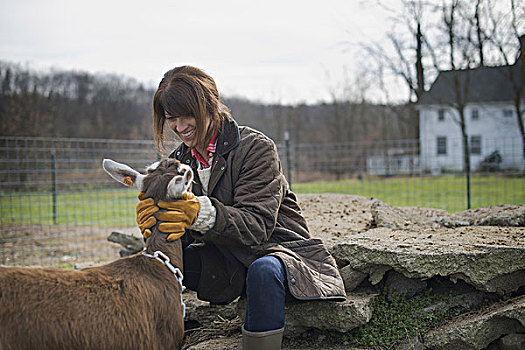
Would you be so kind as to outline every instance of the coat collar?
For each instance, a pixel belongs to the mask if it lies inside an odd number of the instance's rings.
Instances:
[[[240,134],[238,125],[236,121],[230,118],[225,120],[222,132],[219,133],[217,141],[217,147],[216,154],[223,156],[228,153],[239,145],[240,141]]]

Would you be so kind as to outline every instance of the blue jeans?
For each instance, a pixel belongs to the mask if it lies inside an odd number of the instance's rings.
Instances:
[[[245,287],[247,303],[244,327],[247,331],[258,332],[268,331],[283,328],[285,323],[285,303],[287,292],[285,285],[286,276],[283,264],[279,259],[273,256],[265,256],[256,260],[249,266],[247,274]],[[197,250],[189,245],[184,251],[184,284],[189,290],[197,291],[200,277],[201,265],[200,255]]]
[[[254,261],[249,267],[246,280],[246,284],[247,306],[244,327],[247,331],[258,332],[268,331],[283,328],[285,323],[285,307],[286,293],[285,282],[286,276],[282,262],[277,258],[273,256],[265,256]]]

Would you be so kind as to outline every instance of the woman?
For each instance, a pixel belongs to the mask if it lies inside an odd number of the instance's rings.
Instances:
[[[190,165],[196,174],[193,189],[196,199],[176,201],[159,205],[169,211],[154,214],[158,220],[165,222],[160,230],[166,233],[169,240],[178,239],[182,234],[184,257],[184,283],[188,289],[196,291],[199,299],[218,304],[229,303],[239,296],[245,295],[247,302],[246,316],[243,328],[243,349],[280,349],[284,327],[284,300],[345,300],[344,286],[333,259],[320,240],[311,238],[305,220],[284,176],[274,142],[260,132],[237,124],[221,101],[214,80],[201,70],[185,65],[168,71],[160,83],[153,100],[155,138],[159,151],[164,145],[163,138],[166,125],[181,139],[182,143],[170,156]],[[150,200],[142,199],[137,208],[139,225],[145,235],[155,222],[149,215],[157,209]]]

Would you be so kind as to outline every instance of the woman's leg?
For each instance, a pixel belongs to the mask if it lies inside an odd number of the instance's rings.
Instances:
[[[251,332],[264,332],[283,328],[285,323],[285,314],[284,314],[286,294],[285,282],[286,276],[283,264],[279,259],[273,256],[265,256],[254,261],[250,266],[248,270],[246,282],[247,306],[244,327],[245,330]]]

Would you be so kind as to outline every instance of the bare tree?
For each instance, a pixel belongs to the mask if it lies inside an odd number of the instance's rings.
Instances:
[[[378,72],[383,78],[387,75],[399,78],[408,89],[408,101],[417,102],[425,91],[428,75],[437,75],[433,65],[424,63],[426,46],[431,44],[427,38],[433,27],[430,13],[433,8],[426,0],[401,0],[401,9],[390,8],[378,1],[378,5],[384,8],[392,14],[392,26],[387,37],[387,44],[380,44],[376,42],[362,44],[363,48],[370,58],[374,59],[378,68]],[[390,94],[383,90],[388,104],[390,101]]]
[[[484,48],[485,38],[483,34],[482,26],[481,21],[482,23],[481,16],[481,5],[484,0],[476,0],[475,10],[474,17],[474,24],[476,31],[477,45],[479,58],[480,66],[485,66],[484,52]]]
[[[151,102],[153,91],[145,89],[134,80],[112,75],[92,75],[84,72],[68,71],[35,71],[17,64],[0,62],[1,98],[0,117],[0,134],[14,136],[46,136],[79,137],[136,138],[151,138]]]
[[[397,122],[405,126],[403,134],[418,138],[419,132],[419,120],[415,106],[425,91],[431,78],[437,75],[439,68],[435,65],[428,58],[432,43],[429,38],[435,36],[436,26],[434,12],[435,8],[427,0],[400,0],[400,8],[391,8],[383,2],[378,2],[378,5],[387,10],[391,15],[392,25],[388,35],[386,44],[380,44],[376,42],[363,44],[364,50],[376,64],[375,75],[376,87],[382,96],[390,115],[394,115]],[[393,96],[399,91],[391,91],[392,80],[407,87],[408,93],[405,104],[399,102],[399,96]]]
[[[461,11],[461,0],[452,0],[448,7],[444,1],[442,9],[444,29],[448,36],[449,62],[452,73],[453,104],[458,113],[459,118],[458,122],[461,130],[462,141],[464,170],[467,176],[467,188],[470,188],[470,175],[471,169],[469,144],[466,123],[465,108],[469,98],[470,76],[470,71],[467,69],[471,66],[473,54],[466,42],[461,40],[462,36],[466,37],[465,33],[460,30],[465,29],[459,21],[458,11]],[[470,208],[470,192],[468,190],[467,207]],[[460,51],[459,56],[456,51]],[[466,31],[470,30],[467,27]],[[462,71],[458,69],[465,69]]]
[[[470,17],[471,4],[466,0],[444,0],[441,5],[435,7],[435,11],[441,13],[441,21],[438,26],[440,36],[435,37],[435,45],[427,45],[429,56],[436,70],[440,72],[438,78],[434,84],[432,99],[441,104],[450,106],[457,113],[451,116],[459,126],[462,140],[463,168],[467,178],[467,188],[470,188],[470,175],[471,169],[469,139],[467,131],[466,112],[466,104],[470,101],[472,69],[478,65],[479,59],[478,53],[483,50],[473,37],[473,33],[477,32],[476,27],[480,22],[473,19],[480,10],[474,12],[474,17]],[[467,190],[467,205],[470,209],[470,192]]]
[[[502,63],[506,69],[501,70],[510,84],[513,96],[513,102],[518,125],[522,141],[523,157],[525,157],[525,128],[523,118],[523,102],[525,98],[525,15],[525,5],[523,1],[509,0],[508,4],[509,8],[503,13],[498,13],[494,10],[490,0],[486,0],[488,4],[489,25],[485,28],[481,29],[487,39],[487,43],[493,47],[498,54],[495,58],[496,63]]]

